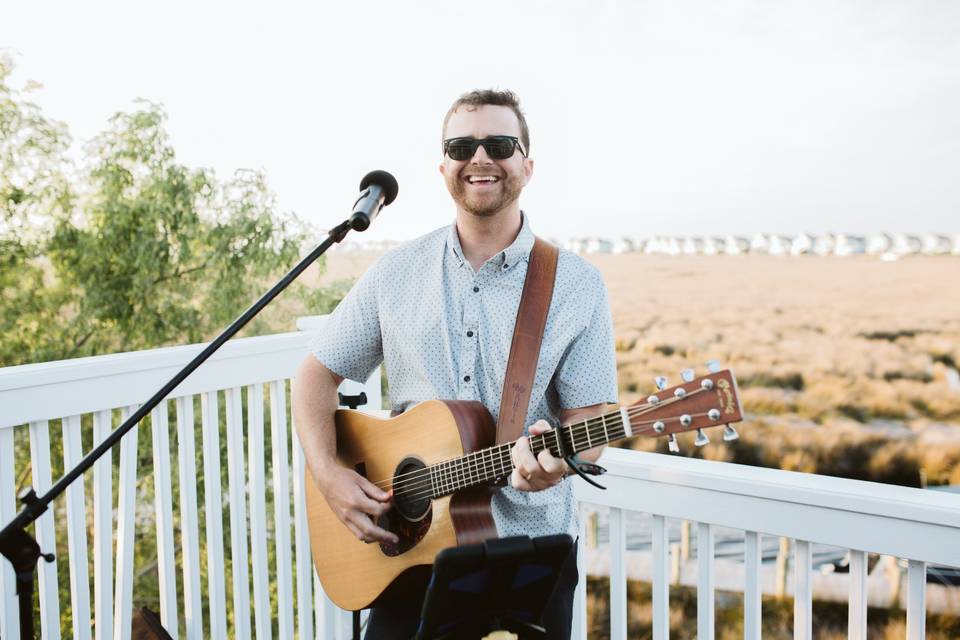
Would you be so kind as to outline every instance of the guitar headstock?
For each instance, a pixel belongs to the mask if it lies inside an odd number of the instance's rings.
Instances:
[[[669,450],[679,452],[676,434],[697,430],[696,446],[703,446],[710,441],[702,429],[724,426],[723,440],[728,441],[736,440],[739,436],[730,423],[742,421],[743,415],[735,377],[730,369],[720,371],[714,360],[707,364],[712,372],[698,378],[692,369],[685,369],[681,375],[683,383],[668,388],[667,378],[661,375],[656,378],[657,391],[641,401],[629,407],[630,419],[633,435],[669,436]]]

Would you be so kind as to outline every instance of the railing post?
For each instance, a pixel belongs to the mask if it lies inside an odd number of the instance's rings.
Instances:
[[[761,535],[757,532],[746,531],[745,535],[744,566],[745,577],[744,596],[744,634],[745,640],[761,640],[761,611],[762,597],[760,581],[761,553]]]
[[[652,520],[653,536],[652,544],[653,582],[652,586],[653,614],[653,640],[668,640],[670,628],[669,601],[669,578],[670,548],[668,530],[666,518],[660,515],[654,515]]]
[[[795,547],[795,577],[794,600],[794,640],[812,640],[812,589],[811,568],[812,554],[811,543],[807,541],[797,540]]]
[[[624,526],[623,519],[624,515],[622,510],[611,506],[609,517],[610,571],[610,640],[627,640],[627,592],[625,562],[626,558]]]
[[[925,616],[926,564],[921,561],[910,560],[908,564],[907,613],[907,640],[923,640],[925,636]]]
[[[697,617],[698,639],[703,640],[709,640],[715,637],[714,580],[713,568],[714,554],[714,532],[711,524],[702,522],[698,524],[697,544],[698,566]]]
[[[867,556],[865,552],[856,550],[849,550],[850,559],[849,566],[850,590],[848,608],[848,640],[867,640],[867,617],[868,603],[867,580]]]

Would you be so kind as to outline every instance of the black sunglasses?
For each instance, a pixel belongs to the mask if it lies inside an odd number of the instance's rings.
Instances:
[[[460,137],[443,140],[443,152],[455,161],[463,161],[471,159],[475,154],[478,147],[482,145],[487,155],[493,160],[504,160],[512,157],[518,147],[523,157],[527,156],[526,152],[516,136],[495,135],[480,139],[469,137]]]

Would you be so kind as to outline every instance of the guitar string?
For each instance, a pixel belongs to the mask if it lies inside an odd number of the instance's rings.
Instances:
[[[377,487],[383,489],[391,485],[396,485],[398,479],[402,479],[406,476],[421,475],[428,471],[430,467],[459,462],[465,467],[471,464],[464,459],[481,452],[473,452],[464,456],[440,461],[428,467],[387,478],[373,483]],[[665,407],[706,390],[701,387],[687,393],[684,398],[672,397],[666,398],[656,403],[646,403],[627,407],[627,412],[630,417],[643,415],[645,411]],[[591,422],[610,416],[612,421],[607,426],[622,426],[622,419],[620,411],[616,410],[584,421],[561,426],[560,429],[570,427],[571,433],[576,429],[585,427]],[[489,451],[498,447],[490,447],[480,451]],[[452,469],[448,471],[454,472],[460,469]],[[540,437],[546,439],[545,435]]]
[[[396,480],[412,475],[422,475],[428,468],[422,468],[417,470],[398,475],[393,477],[378,481],[373,483],[380,488],[397,484]],[[461,461],[470,456],[481,452],[473,452],[460,457],[447,459],[433,464],[432,467]],[[642,415],[641,410],[653,406],[664,406],[665,402],[658,405],[647,404],[628,408],[628,413]],[[582,422],[573,423],[569,425],[562,425],[560,429],[567,427],[574,429],[583,427],[589,421],[598,419],[600,417],[595,417]],[[480,451],[489,451],[507,445],[512,446],[514,443],[505,443],[493,447],[489,447]],[[610,415],[612,420],[619,417],[619,411],[613,411],[606,415]],[[535,436],[536,437],[545,439],[547,435]],[[622,418],[620,418],[620,424],[622,424]]]
[[[441,487],[443,495],[472,484],[479,483],[481,473],[487,470],[487,465],[499,464],[501,476],[513,469],[512,461],[509,457],[509,447],[512,443],[489,448],[450,460],[455,464],[448,469],[441,469],[442,462],[404,475],[410,476],[394,484],[394,495],[398,495],[398,487],[402,489],[399,494],[404,495],[429,484],[433,492],[434,480],[440,480],[437,484]],[[589,449],[593,439],[590,434],[600,437],[601,430],[619,427],[623,424],[619,412],[611,412],[602,416],[602,420],[597,424],[598,418],[592,418],[580,423],[569,425],[574,448],[578,449],[584,443],[579,439],[584,437]],[[628,408],[627,412],[642,415],[656,408],[661,408],[682,400],[675,397],[660,402],[655,405],[649,404]],[[483,461],[484,468],[477,470],[477,458],[486,455],[490,454],[489,461]],[[534,444],[538,447],[549,448],[546,444],[548,433],[538,437],[540,442]],[[656,421],[638,422],[637,425],[649,425]],[[607,424],[605,419],[606,415],[611,415],[611,422]],[[625,435],[625,429],[622,434],[612,439],[622,439]],[[693,395],[702,389],[698,389],[690,392],[688,396]],[[434,468],[440,469],[436,475],[431,472]],[[679,420],[679,417],[666,419],[668,421]],[[410,486],[417,481],[422,481],[414,487]],[[582,433],[578,434],[577,429],[582,429]],[[694,414],[699,417],[707,414]],[[495,467],[489,471],[498,471]],[[605,433],[608,440],[613,440]],[[494,454],[499,459],[494,461]]]
[[[503,462],[503,455],[508,454],[511,443],[495,446],[457,458],[453,458],[394,478],[393,486],[395,496],[397,485],[409,485],[411,481],[423,480],[432,484],[435,479],[439,479],[441,487],[455,486],[460,489],[463,480],[470,482],[476,473],[470,473],[476,466],[476,457],[490,453],[490,462],[494,464],[493,456],[498,455],[501,466],[506,466]],[[582,422],[564,426],[570,428],[574,448],[578,448],[581,443],[578,439],[577,429],[584,429],[582,434],[588,444],[592,442],[591,432],[599,436],[605,424],[608,428],[622,426],[623,422],[619,411],[614,411],[602,416],[589,419]],[[651,403],[627,408],[628,415],[641,416],[655,409],[663,408],[682,400],[684,398],[672,397],[655,404]],[[539,436],[540,442],[538,446],[545,448],[548,434]],[[689,392],[685,398],[705,390],[701,388]],[[601,420],[600,424],[596,424],[598,418],[605,418],[608,414],[612,421]],[[454,463],[449,469],[441,469],[443,464]],[[640,425],[652,424],[654,421],[636,423]],[[390,484],[390,479],[375,484]],[[431,469],[439,469],[437,474],[432,473]],[[677,416],[666,421],[679,420]],[[471,477],[466,479],[464,471]],[[615,439],[622,439],[625,434]]]
[[[402,485],[399,491],[395,489],[394,496],[406,496],[413,500],[434,496],[433,478],[425,479],[414,486],[410,483],[421,479],[409,479],[397,485]],[[445,488],[441,496],[477,483],[481,481],[480,475],[486,470],[498,470],[487,467],[485,462],[485,466],[476,473],[471,473],[467,479],[461,474],[454,472],[447,474],[448,482],[440,483]],[[490,458],[489,463],[499,462],[501,474],[497,475],[505,475],[513,470],[512,459],[508,456],[505,460],[502,454],[498,462]],[[599,437],[603,432],[602,427],[594,429]],[[706,412],[698,414],[689,414],[693,417],[707,416]],[[652,424],[657,421],[649,421],[640,425]],[[671,418],[663,422],[679,420]],[[472,477],[476,475],[476,480]]]

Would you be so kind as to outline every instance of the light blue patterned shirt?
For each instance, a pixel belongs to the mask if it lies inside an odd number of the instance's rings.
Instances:
[[[364,274],[324,324],[311,344],[311,352],[330,370],[348,379],[364,382],[380,363],[384,363],[393,411],[401,412],[428,398],[482,401],[496,421],[515,321],[534,237],[525,214],[521,230],[514,242],[475,271],[463,255],[455,224],[437,230],[386,253]],[[542,418],[556,428],[560,410],[617,402],[616,367],[611,315],[604,284],[598,270],[574,253],[560,251],[555,285],[525,425]],[[570,481],[540,492],[520,492],[507,485],[495,493],[492,503],[494,517],[500,536],[568,533],[576,538],[578,530],[576,506]]]

